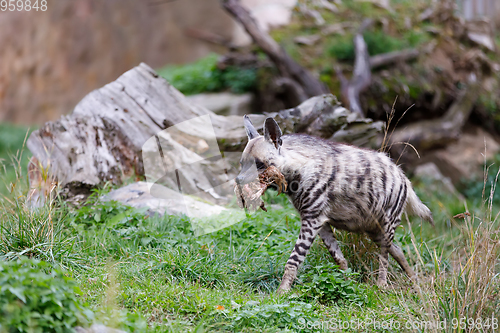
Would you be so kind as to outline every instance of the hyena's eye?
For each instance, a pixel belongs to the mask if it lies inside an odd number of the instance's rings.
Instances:
[[[261,160],[257,159],[255,161],[257,169],[260,170],[265,170],[266,168],[266,166]]]

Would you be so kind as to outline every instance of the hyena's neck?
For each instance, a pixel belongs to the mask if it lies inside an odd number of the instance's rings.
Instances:
[[[283,137],[283,145],[280,149],[279,154],[279,158],[276,159],[278,169],[280,170],[285,177],[295,177],[295,174],[300,173],[310,164],[315,162],[316,151],[304,145],[298,139],[291,135],[287,135]]]
[[[303,135],[287,135],[283,137],[283,145],[280,151],[278,168],[285,178],[288,184],[287,193],[293,198],[301,193],[300,189],[308,188],[309,184],[313,184],[319,180],[325,171],[335,164],[338,157],[342,152],[342,147],[311,136]]]
[[[314,160],[310,158],[299,150],[294,149],[296,148],[289,149],[284,145],[280,152],[280,158],[276,161],[279,162],[277,166],[279,170],[284,176],[287,183],[287,190],[285,193],[291,196],[295,193],[303,180],[304,180],[305,172],[308,169],[308,165],[314,162]]]

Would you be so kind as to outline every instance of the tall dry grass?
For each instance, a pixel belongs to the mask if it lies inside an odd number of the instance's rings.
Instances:
[[[434,269],[429,276],[423,276],[413,289],[417,298],[409,298],[407,293],[400,293],[399,302],[404,306],[409,321],[415,325],[410,325],[410,331],[441,332],[492,332],[500,330],[500,260],[499,213],[494,214],[493,201],[494,187],[479,214],[469,214],[465,203],[466,213],[455,216],[464,222],[455,221],[454,228],[458,228],[460,232],[458,237],[454,239],[450,257],[451,269],[443,269],[441,264],[442,256],[436,251],[430,251],[432,263]],[[423,260],[422,249],[410,228],[414,253],[423,268],[427,263]]]

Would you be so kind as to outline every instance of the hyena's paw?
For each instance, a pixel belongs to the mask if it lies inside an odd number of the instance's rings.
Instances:
[[[278,295],[279,294],[283,294],[288,292],[289,290],[290,292],[292,282],[287,279],[283,278],[283,279],[280,285],[277,290]]]
[[[379,288],[384,289],[388,289],[388,284],[386,279],[379,279],[376,284]]]
[[[277,289],[276,293],[279,295],[281,295],[285,294],[290,291],[290,288],[282,288],[281,286]]]
[[[281,283],[277,291],[278,294],[282,294],[289,291],[290,290],[294,280],[295,280],[297,274],[297,270],[295,267],[291,266],[286,266],[285,269],[284,275],[283,275]]]
[[[346,260],[344,259],[345,260],[340,260],[336,261],[336,263],[339,267],[341,270],[346,271],[348,269],[348,265]]]

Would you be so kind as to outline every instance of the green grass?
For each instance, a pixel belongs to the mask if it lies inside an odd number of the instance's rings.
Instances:
[[[264,197],[268,207],[278,203],[282,208],[256,212],[237,224],[214,233],[194,237],[188,218],[172,216],[148,216],[142,211],[112,202],[101,203],[97,199],[106,189],[97,191],[84,206],[78,209],[70,208],[56,198],[54,204],[31,215],[18,204],[23,198],[3,200],[6,213],[0,216],[3,240],[0,251],[6,261],[25,255],[44,260],[51,267],[63,267],[66,275],[76,282],[79,289],[78,302],[92,313],[91,320],[134,332],[189,332],[198,331],[263,332],[299,332],[327,331],[328,327],[355,320],[367,323],[374,319],[405,325],[408,321],[427,320],[432,317],[444,320],[498,316],[499,267],[496,261],[498,254],[498,223],[479,202],[467,208],[474,216],[464,221],[452,217],[466,210],[462,203],[434,189],[425,180],[415,183],[422,199],[428,203],[435,216],[436,228],[415,219],[397,230],[395,239],[421,278],[420,288],[413,289],[398,265],[391,259],[390,274],[391,288],[382,291],[375,286],[375,271],[378,266],[376,248],[365,236],[336,232],[351,271],[339,271],[323,244],[317,240],[306,258],[291,293],[284,295],[276,294],[286,261],[298,235],[300,219],[284,196],[271,191]],[[388,332],[382,327],[370,326],[369,331]],[[23,232],[30,236],[24,243],[17,240]]]
[[[0,123],[0,159],[7,160],[11,154],[14,154],[22,147],[26,137],[29,130],[28,128],[7,123]]]
[[[498,203],[496,194],[491,196],[494,206],[485,206],[479,190],[481,182],[466,185],[467,205],[440,191],[431,183],[424,180],[414,182],[419,195],[433,211],[436,222],[435,228],[415,219],[397,230],[395,239],[421,278],[420,289],[413,289],[398,265],[391,260],[390,273],[391,289],[379,290],[375,285],[375,272],[378,267],[377,248],[364,236],[337,231],[337,237],[350,267],[348,272],[339,271],[322,243],[316,240],[302,267],[291,294],[276,295],[286,261],[297,237],[300,220],[286,198],[270,191],[265,198],[268,207],[276,203],[283,208],[256,212],[237,225],[195,238],[188,218],[172,216],[147,216],[144,211],[124,206],[115,202],[99,202],[98,198],[110,188],[98,189],[85,206],[76,209],[69,207],[57,197],[39,210],[28,212],[25,207],[26,180],[22,176],[13,182],[15,189],[1,200],[0,227],[0,260],[15,260],[26,256],[43,261],[49,267],[64,269],[64,274],[74,280],[81,293],[77,293],[78,303],[83,305],[90,321],[102,323],[132,332],[227,331],[239,332],[320,331],[354,320],[369,323],[374,319],[402,324],[412,321],[434,318],[451,321],[463,318],[485,319],[498,314],[499,269],[498,264],[498,222],[493,213]],[[464,221],[452,217],[468,209],[474,215]],[[382,327],[370,326],[370,331],[388,331]],[[493,181],[494,168],[490,168],[489,181]]]

